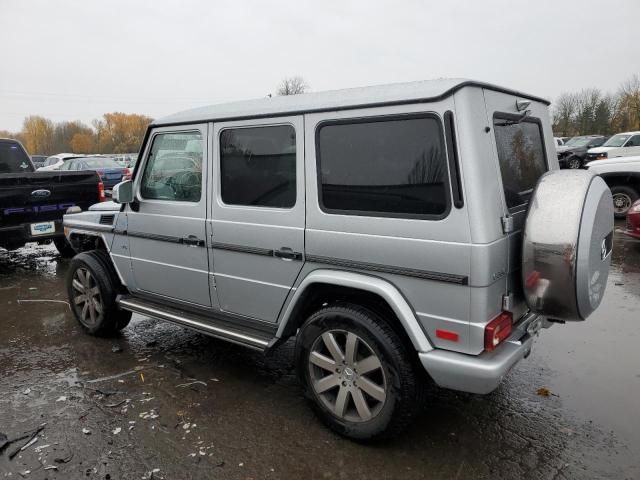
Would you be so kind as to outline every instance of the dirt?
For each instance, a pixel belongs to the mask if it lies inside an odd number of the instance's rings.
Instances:
[[[63,479],[217,479],[397,479],[465,479],[490,478],[627,479],[640,478],[640,356],[638,326],[640,315],[640,245],[616,235],[613,266],[603,306],[586,322],[555,326],[542,332],[530,357],[519,364],[492,395],[480,396],[432,388],[422,414],[401,439],[374,445],[359,444],[337,436],[320,424],[303,399],[292,365],[292,342],[285,344],[269,357],[152,319],[136,316],[119,337],[110,339],[87,336],[68,311],[63,281],[69,262],[60,258],[52,246],[32,246],[13,252],[0,252],[0,444],[44,426],[33,444],[9,459],[10,455],[31,437],[6,445],[0,456],[0,478]]]

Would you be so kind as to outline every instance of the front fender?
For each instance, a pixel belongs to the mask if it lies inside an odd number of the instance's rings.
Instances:
[[[324,284],[347,287],[370,292],[383,298],[395,313],[416,350],[420,352],[430,352],[433,348],[421,327],[412,309],[406,300],[394,285],[387,281],[377,277],[358,273],[332,270],[328,269],[318,269],[308,274],[299,285],[292,299],[288,304],[280,321],[276,337],[281,338],[296,306],[302,297],[306,289],[315,284]]]

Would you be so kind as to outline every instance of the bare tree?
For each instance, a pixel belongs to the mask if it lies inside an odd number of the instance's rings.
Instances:
[[[575,94],[571,93],[562,93],[555,102],[553,115],[554,131],[558,134],[564,136],[569,136],[575,134],[572,130],[576,113],[577,105],[577,99]]]
[[[277,90],[277,94],[281,96],[292,95],[300,94],[305,92],[309,87],[307,83],[302,77],[298,76],[294,76],[292,77],[287,77],[282,80]]]

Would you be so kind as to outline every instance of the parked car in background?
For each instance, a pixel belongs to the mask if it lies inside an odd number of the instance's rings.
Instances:
[[[44,166],[47,156],[45,155],[31,155],[31,159],[34,166],[37,169],[43,166]]]
[[[55,155],[49,156],[45,161],[43,166],[37,169],[40,171],[45,171],[58,170],[63,164],[66,159],[82,156],[81,154],[65,153],[61,153]]]
[[[64,161],[63,165],[58,169],[61,171],[81,171],[92,170],[96,172],[102,181],[106,190],[110,190],[118,183],[124,180],[131,178],[131,170],[127,167],[122,166],[110,157],[103,157],[94,156],[90,157],[77,157]]]
[[[637,200],[631,207],[627,213],[626,222],[626,227],[623,233],[633,238],[640,240],[640,200]]]
[[[69,267],[66,284],[71,311],[89,334],[114,333],[128,326],[132,311],[171,322],[266,353],[295,336],[295,363],[307,398],[324,423],[346,437],[362,440],[398,435],[428,399],[422,395],[428,377],[443,388],[489,394],[516,363],[529,356],[537,333],[555,321],[585,320],[600,303],[607,283],[613,236],[611,196],[605,181],[584,170],[558,171],[547,100],[475,81],[437,80],[262,99],[197,109],[152,122],[148,129],[134,180],[115,185],[112,204],[64,216],[68,240],[81,251]]]
[[[588,161],[627,156],[640,156],[640,131],[620,133],[609,138],[602,146],[590,149],[587,154],[587,161]]]
[[[604,160],[600,160],[587,163],[587,169],[601,176],[609,186],[613,197],[615,218],[624,219],[631,206],[640,196],[640,156],[636,157],[623,157]]]
[[[591,135],[587,136],[573,137],[570,142],[557,149],[558,161],[561,168],[568,168],[575,169],[582,168],[586,160],[588,149],[602,145],[609,138],[601,135]]]
[[[62,225],[63,214],[71,207],[87,208],[91,205],[104,200],[104,189],[95,172],[36,172],[26,151],[18,141],[9,139],[0,139],[0,247],[11,250],[19,248],[28,242],[46,243],[53,241],[62,256],[69,257],[76,254],[65,238]]]
[[[118,154],[110,155],[110,157],[123,166],[134,169],[138,154],[136,153],[128,153],[126,154]]]

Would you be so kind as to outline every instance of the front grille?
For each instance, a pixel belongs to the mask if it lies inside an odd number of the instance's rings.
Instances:
[[[115,217],[115,215],[111,214],[109,215],[101,215],[99,223],[103,225],[112,225]]]

